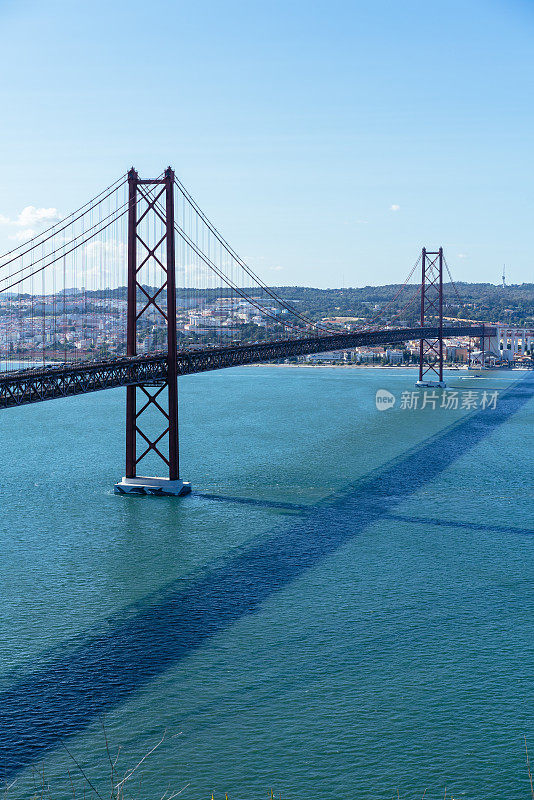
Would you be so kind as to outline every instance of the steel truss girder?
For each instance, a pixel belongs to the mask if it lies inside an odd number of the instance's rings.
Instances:
[[[5,374],[0,378],[0,408],[4,408],[52,399],[73,396],[118,387],[137,384],[142,381],[163,377],[166,371],[160,358],[136,362],[126,358],[72,366],[43,368],[42,370],[31,369]]]
[[[167,385],[167,352],[146,356],[109,358],[101,361],[36,369],[26,369],[4,373],[0,378],[0,409],[120,387]],[[419,339],[422,333],[428,339],[437,338],[438,327],[417,327],[408,329],[394,329],[379,331],[343,333],[311,338],[289,339],[263,343],[225,346],[211,348],[178,350],[175,370],[179,376],[242,365],[272,361],[304,355],[363,346],[374,346],[399,343]],[[443,328],[443,337],[470,336],[474,338],[496,336],[496,327],[472,325],[468,326],[448,326]]]

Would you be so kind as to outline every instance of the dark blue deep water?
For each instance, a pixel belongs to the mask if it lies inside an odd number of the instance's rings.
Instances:
[[[452,372],[447,382],[461,394],[499,391],[496,408],[473,409],[401,408],[401,392],[413,390],[414,371],[402,370],[256,367],[180,378],[182,475],[193,482],[194,493],[187,498],[121,497],[111,491],[123,468],[125,398],[122,389],[1,412],[0,776],[13,784],[11,797],[30,796],[35,768],[43,765],[55,799],[72,796],[67,769],[81,787],[79,764],[102,797],[109,796],[109,771],[102,722],[113,751],[121,745],[118,768],[122,775],[167,732],[166,739],[132,779],[130,796],[158,800],[170,786],[187,798],[264,798],[271,787],[285,798],[370,798],[411,797],[442,798],[444,793],[480,800],[529,797],[523,738],[526,734],[534,761],[534,540],[533,449],[534,373],[518,373],[468,380]],[[377,411],[374,394],[382,387],[397,397],[394,409]]]

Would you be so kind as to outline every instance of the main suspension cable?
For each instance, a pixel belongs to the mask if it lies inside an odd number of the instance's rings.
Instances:
[[[39,263],[41,261],[54,255],[66,245],[67,246],[75,242],[82,237],[101,224],[99,221],[87,229],[82,230],[82,232],[77,234],[74,238],[67,242],[61,244],[49,253],[45,254],[44,253],[36,259],[32,259],[32,267]],[[15,276],[26,270],[28,266],[22,266],[21,268],[5,276],[0,276],[0,281],[10,280]],[[109,217],[113,216],[130,204],[128,200],[127,201],[104,217],[102,221],[106,221]],[[0,268],[6,266],[1,264]],[[43,243],[39,243],[40,246]]]
[[[419,255],[418,259],[417,259],[404,282],[391,300],[384,307],[380,309],[379,313],[366,324],[363,328],[363,330],[368,330],[368,326],[371,325],[383,316],[383,315],[391,306],[404,290],[415,271],[421,260],[422,255]],[[420,291],[419,286],[415,295]]]
[[[25,247],[31,242],[36,242],[24,252],[19,254],[9,261],[0,264],[0,268],[6,266],[14,260],[22,257],[38,246],[59,233],[66,228],[78,221],[86,212],[71,220],[62,228],[58,230],[53,230],[59,225],[93,204],[102,203],[125,183],[125,175],[123,175],[89,201],[84,204],[74,211],[34,237],[26,241],[9,251],[0,256],[0,260]],[[54,231],[51,235],[42,241],[42,237],[50,231]],[[105,197],[100,197],[105,194]]]
[[[241,267],[269,296],[290,313],[300,319],[306,324],[327,333],[334,333],[335,331],[312,321],[302,315],[288,303],[281,298],[266,284],[261,279],[246,263],[236,252],[220,233],[207,217],[179,180],[175,176],[175,183],[177,187],[200,217],[204,223],[226,251],[230,257],[238,263]]]
[[[263,306],[255,302],[253,298],[248,295],[219,269],[211,259],[205,255],[182,228],[179,224],[175,222],[175,229],[181,238],[206,265],[228,286],[238,293],[244,299],[266,316],[285,327],[291,327],[302,332],[302,329],[288,321],[280,319],[267,312]],[[154,206],[163,217],[165,212],[160,203],[156,201]],[[316,327],[315,323],[303,318],[307,325]],[[327,329],[321,329],[328,334],[338,332]],[[277,299],[276,294],[273,299]]]
[[[463,301],[457,288],[456,284],[453,279],[452,276],[449,266],[444,255],[443,256],[443,261],[444,261],[449,278],[450,282],[452,285],[457,297],[460,304],[463,305]]]
[[[43,265],[31,273],[6,286],[0,288],[0,294],[16,286],[33,277],[66,256],[75,251],[116,222],[127,213],[129,209],[126,208],[117,216],[109,221],[105,226],[101,227],[89,236],[83,241],[73,247],[64,253],[63,252],[53,260]],[[6,279],[9,279],[22,270],[19,271]],[[125,205],[129,205],[128,201]]]

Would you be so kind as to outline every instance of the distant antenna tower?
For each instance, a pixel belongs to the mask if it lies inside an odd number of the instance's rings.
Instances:
[[[503,290],[506,286],[505,281],[505,265],[503,265],[502,283],[502,286]]]

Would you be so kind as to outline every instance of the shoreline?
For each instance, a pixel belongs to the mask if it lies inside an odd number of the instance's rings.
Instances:
[[[297,368],[314,369],[318,368],[351,369],[384,369],[388,370],[403,369],[419,369],[418,365],[393,365],[389,366],[376,364],[316,364],[294,363],[287,363],[279,364],[267,362],[241,365],[247,367],[253,367],[268,366],[280,368]],[[468,371],[466,369],[462,371]]]
[[[405,367],[396,365],[392,366],[364,364],[315,364],[293,363],[287,363],[279,364],[267,362],[262,362],[258,363],[241,365],[247,367],[255,367],[268,366],[280,368],[297,368],[314,369],[318,368],[351,369],[401,369],[408,368],[418,369],[418,365],[408,365]]]
[[[376,364],[372,365],[368,364],[319,364],[287,363],[279,364],[267,362],[259,362],[261,363],[245,364],[240,366],[248,368],[262,367],[266,366],[280,368],[328,369],[376,369],[393,370],[406,369],[419,370],[419,365],[393,365],[389,366]],[[530,369],[526,367],[519,367],[507,370],[488,370],[488,372],[502,372],[507,374],[514,372],[524,372]],[[468,367],[462,367],[455,369],[444,366],[444,371],[463,372],[469,372]]]

